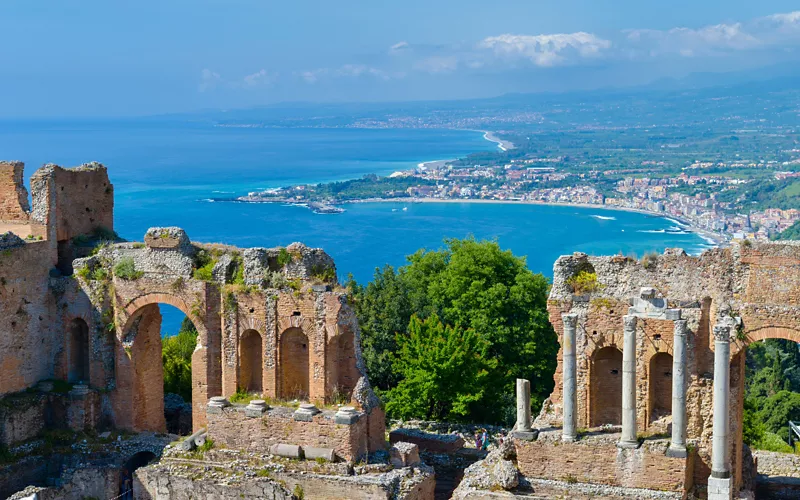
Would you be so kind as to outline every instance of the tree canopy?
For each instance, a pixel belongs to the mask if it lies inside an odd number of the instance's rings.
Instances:
[[[552,391],[558,346],[556,335],[549,322],[546,307],[549,284],[546,278],[529,270],[524,259],[500,248],[497,242],[468,239],[446,239],[444,248],[433,251],[422,249],[407,257],[408,264],[396,270],[390,266],[376,270],[373,281],[364,286],[350,280],[348,284],[361,325],[363,354],[371,382],[391,398],[401,393],[392,391],[411,372],[430,368],[430,364],[421,363],[413,369],[390,354],[412,348],[404,342],[412,333],[412,315],[424,320],[435,316],[442,324],[453,328],[444,330],[444,336],[474,335],[480,347],[475,350],[484,360],[485,377],[480,378],[480,387],[469,392],[479,397],[460,406],[466,413],[450,416],[475,421],[512,423],[514,418],[514,384],[517,377],[531,380],[533,405],[538,405]],[[401,408],[397,402],[386,406],[390,415],[427,417],[420,409]],[[441,355],[435,351],[420,351],[421,356]],[[432,325],[423,327],[428,331],[439,331]],[[423,336],[417,323],[414,335]]]
[[[185,317],[177,335],[162,338],[162,358],[164,370],[164,393],[174,393],[179,395],[186,401],[191,401],[192,390],[191,359],[196,346],[198,333],[191,320]]]

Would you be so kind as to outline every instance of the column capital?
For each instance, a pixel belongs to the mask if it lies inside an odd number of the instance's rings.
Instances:
[[[718,324],[713,327],[713,334],[716,342],[730,342],[731,338],[731,326],[722,324]]]
[[[674,321],[674,335],[683,336],[687,335],[688,327],[688,321],[680,319]]]
[[[577,326],[578,318],[578,314],[574,313],[562,313],[562,320],[565,327],[575,328]]]
[[[637,316],[632,314],[628,314],[623,316],[623,324],[625,329],[635,329],[637,324],[638,318]]]

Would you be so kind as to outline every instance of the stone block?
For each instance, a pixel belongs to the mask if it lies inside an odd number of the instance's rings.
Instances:
[[[230,406],[229,401],[224,397],[220,396],[216,396],[209,399],[206,411],[209,414],[222,414],[224,408]]]
[[[270,453],[277,456],[289,458],[298,459],[302,458],[302,452],[301,447],[297,445],[288,444],[284,444],[276,444],[270,447]]]
[[[149,229],[146,233],[144,239],[147,247],[153,249],[166,249],[181,250],[190,247],[190,241],[186,233],[183,229],[176,227],[155,227]]]
[[[512,438],[518,439],[526,441],[534,441],[538,438],[539,430],[534,429],[530,431],[513,431],[510,433]]]
[[[730,500],[733,498],[732,485],[732,478],[719,478],[709,477],[708,482],[708,500]]]
[[[299,421],[312,422],[314,416],[321,411],[312,404],[301,404],[299,408],[294,412],[293,416],[294,420]]]
[[[673,320],[671,321],[680,320],[681,318],[681,310],[679,309],[667,309],[664,314],[665,319],[668,320]]]
[[[306,459],[309,460],[323,459],[329,462],[335,462],[335,451],[331,448],[321,448],[317,447],[303,446],[303,452]]]
[[[268,408],[264,400],[252,400],[245,409],[245,416],[252,418],[257,418],[262,417]]]
[[[415,444],[401,441],[393,444],[390,450],[390,458],[392,465],[396,468],[400,468],[413,466],[419,464],[420,460],[419,453],[419,447]]]
[[[335,424],[351,425],[358,421],[360,417],[361,413],[357,412],[354,407],[341,407],[337,412],[334,417]]]
[[[389,437],[392,444],[399,442],[409,442],[418,445],[420,450],[438,453],[453,453],[464,447],[464,439],[457,435],[453,434],[435,434],[422,431],[418,429],[401,429],[391,431]]]

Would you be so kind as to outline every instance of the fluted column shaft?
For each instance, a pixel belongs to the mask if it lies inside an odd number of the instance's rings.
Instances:
[[[562,344],[562,351],[563,361],[562,365],[563,385],[563,424],[562,441],[567,442],[574,442],[577,438],[577,376],[576,353],[576,333],[578,317],[576,313],[562,314],[564,329]]]
[[[674,324],[673,347],[672,392],[672,438],[667,454],[673,457],[686,457],[686,366],[687,320],[676,320]]]
[[[729,429],[730,417],[729,413],[730,385],[730,327],[725,325],[716,325],[714,329],[715,345],[714,368],[713,413],[712,476],[721,479],[730,478],[730,462]]]
[[[622,391],[622,435],[618,446],[625,448],[634,448],[638,446],[637,431],[636,400],[636,337],[637,317],[633,315],[627,315],[623,316],[624,328],[623,370]]]

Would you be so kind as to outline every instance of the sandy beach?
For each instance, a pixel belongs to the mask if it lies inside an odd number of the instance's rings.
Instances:
[[[499,149],[503,151],[507,151],[515,147],[513,143],[509,141],[500,138],[496,136],[493,132],[487,131],[482,131],[483,133],[486,140],[497,143]]]
[[[672,215],[625,207],[578,203],[559,203],[524,200],[496,200],[474,199],[450,199],[428,198],[376,198],[370,199],[347,201],[341,203],[360,203],[383,202],[406,203],[463,203],[486,204],[521,204],[570,207],[631,212],[673,220],[684,226],[687,230],[697,234],[714,246],[724,246],[728,244],[728,240],[723,236],[705,230],[692,225],[691,222]]]

